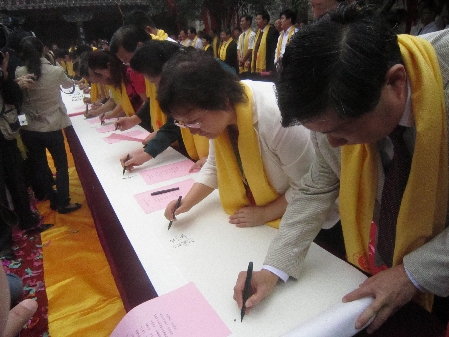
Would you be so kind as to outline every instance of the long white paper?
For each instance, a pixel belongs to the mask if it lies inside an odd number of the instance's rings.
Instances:
[[[362,312],[373,302],[373,298],[368,297],[356,301],[344,303],[340,302],[321,313],[283,336],[284,337],[351,337],[362,329],[355,329],[355,322]]]

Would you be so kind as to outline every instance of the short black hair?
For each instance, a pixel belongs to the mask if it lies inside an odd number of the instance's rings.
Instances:
[[[223,28],[222,27],[221,32],[223,32],[227,35],[231,35],[231,32],[230,28]]]
[[[139,42],[143,43],[151,39],[151,36],[137,26],[135,25],[128,25],[119,28],[113,35],[111,39],[110,46],[110,52],[117,53],[119,48],[122,47],[128,52],[134,52],[137,47]]]
[[[396,35],[382,18],[374,14],[370,7],[362,7],[355,3],[331,12],[318,21],[295,34],[286,49],[282,62],[283,69],[277,86],[278,102],[281,111],[283,127],[315,120],[329,109],[335,110],[341,118],[356,118],[374,109],[379,101],[386,74],[393,65],[403,63]]]
[[[143,11],[141,10],[134,10],[125,16],[124,24],[127,25],[135,25],[141,29],[141,30],[145,31],[147,26],[151,27],[152,28],[156,28],[156,27],[153,21],[149,15]]]
[[[203,35],[203,39],[204,39],[210,44],[212,44],[213,39],[212,38],[209,34],[205,33]]]
[[[183,48],[180,44],[167,41],[149,40],[136,50],[130,61],[130,65],[136,72],[153,77],[157,77],[161,75],[164,64],[181,48]]]
[[[196,34],[197,32],[195,27],[189,27],[188,31],[189,29],[190,31],[191,34]]]
[[[297,16],[296,12],[291,9],[285,9],[280,13],[279,17],[280,19],[282,15],[285,15],[286,19],[291,19],[291,22],[293,26],[296,22]]]
[[[228,104],[235,104],[246,101],[247,98],[238,77],[226,70],[216,61],[214,57],[204,51],[192,49],[184,49],[176,54],[168,61],[163,70],[159,84],[157,97],[163,112],[171,116],[174,112],[181,113],[196,108],[214,111],[215,110],[226,110]]]
[[[266,22],[270,22],[270,16],[267,11],[263,10],[261,10],[256,13],[256,16],[260,15],[262,18],[263,19],[268,21]]]
[[[251,26],[253,18],[251,15],[246,14],[241,17],[246,19],[245,20],[245,21],[249,21]]]

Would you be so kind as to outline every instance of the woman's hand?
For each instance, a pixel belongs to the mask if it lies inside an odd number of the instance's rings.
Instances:
[[[265,214],[264,207],[254,206],[248,206],[240,209],[233,214],[229,218],[229,222],[236,225],[238,227],[252,227],[262,225],[267,222]]]
[[[206,162],[207,161],[207,157],[202,157],[204,158],[200,158],[196,163],[195,162],[189,170],[189,173],[201,170],[201,169]]]
[[[127,160],[128,156],[126,156],[120,159],[120,161],[123,167],[130,172],[134,169],[135,166],[139,166],[152,159],[151,155],[150,155],[142,150],[142,152],[129,157]]]

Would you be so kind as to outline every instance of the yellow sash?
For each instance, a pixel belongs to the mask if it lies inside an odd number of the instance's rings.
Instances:
[[[219,54],[218,53],[219,49],[218,42],[218,38],[219,37],[215,36],[212,43],[213,48],[214,52],[214,57],[217,58]]]
[[[226,57],[227,49],[229,45],[232,40],[232,38],[228,38],[230,39],[226,42],[223,42],[221,46],[219,56],[220,54],[220,60],[225,61]]]
[[[91,94],[90,92],[91,98],[91,102],[93,103],[97,101],[100,97],[101,96],[100,94],[99,85],[101,84],[93,83],[91,85]]]
[[[196,44],[198,39],[198,36],[196,36],[193,40],[191,46],[196,48]]]
[[[404,256],[422,245],[445,228],[448,192],[448,157],[446,116],[442,77],[435,51],[431,44],[423,39],[407,35],[400,35],[398,39],[407,74],[410,80],[412,94],[411,98],[416,128],[416,140],[409,179],[402,200],[397,225],[393,265],[401,264]],[[377,162],[376,144],[362,144],[342,147],[340,197],[340,212],[348,261],[367,271],[368,245],[370,226],[373,215],[377,186]],[[432,300],[428,295],[416,300],[429,310]]]
[[[181,128],[181,133],[186,150],[190,158],[197,160],[208,156],[209,146],[209,140],[205,137],[197,135],[192,135],[189,130],[190,129],[185,128]]]
[[[127,93],[125,84],[122,81],[121,86],[121,88],[115,88],[111,86],[109,87],[113,98],[116,104],[120,104],[127,117],[133,116],[135,113],[134,109],[130,101]]]
[[[269,29],[272,29],[271,25],[267,25],[264,30],[263,33],[257,54],[256,56],[255,53],[255,47],[257,46],[254,47],[252,55],[251,72],[256,72],[258,73],[266,71],[266,40]],[[260,28],[256,34],[255,41],[255,45],[261,32]]]
[[[207,51],[210,47],[210,45],[206,45],[208,46],[204,46],[203,49],[205,51]]]
[[[244,40],[243,40],[243,36],[241,37],[240,37],[239,41],[240,55],[243,56],[245,55],[248,50],[249,40],[252,30],[250,29],[249,28],[246,32],[246,36],[245,36]],[[239,66],[239,73],[245,72],[248,71],[248,68],[244,66]],[[240,39],[242,39],[243,43],[241,43]]]
[[[245,85],[243,84],[248,101],[235,105],[237,117],[237,126],[239,131],[238,144],[238,148],[241,159],[244,172],[257,206],[264,206],[276,200],[279,196],[275,190],[271,187],[265,174],[259,147],[258,137],[253,125],[252,104],[252,91]],[[218,182],[218,187],[221,203],[226,213],[233,214],[242,207],[250,205],[242,180],[238,164],[226,129],[221,135],[214,140]],[[266,224],[278,229],[280,219],[268,223]]]
[[[157,37],[163,41],[167,40],[168,36],[168,34],[161,29],[158,29],[157,32]]]
[[[281,56],[281,52],[283,40],[284,34],[282,33],[279,38],[276,51],[277,59],[278,60],[279,60]],[[287,44],[290,42],[291,38],[295,31],[295,27],[293,26],[291,26],[290,29],[290,31],[288,35]]]
[[[149,99],[149,110],[151,120],[151,124],[154,131],[159,130],[166,122],[167,118],[160,108],[159,104],[157,100],[157,89],[155,85],[146,79],[145,78],[146,90],[146,94]]]

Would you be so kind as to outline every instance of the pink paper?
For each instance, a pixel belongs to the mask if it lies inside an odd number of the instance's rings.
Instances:
[[[159,167],[155,168],[148,169],[140,172],[141,176],[145,181],[149,185],[176,178],[183,176],[190,175],[189,170],[194,163],[188,159],[183,161],[179,162]]]
[[[88,123],[93,124],[99,124],[101,123],[99,117],[97,116],[95,117],[93,117],[86,119]]]
[[[169,202],[176,199],[180,196],[185,196],[194,184],[194,179],[189,179],[177,183],[159,188],[134,195],[134,197],[145,213],[146,214],[160,210],[165,209]],[[175,187],[179,187],[179,190],[153,196],[150,194],[153,192],[170,189]]]
[[[182,287],[173,291],[143,303],[129,311],[113,331],[110,337],[137,337],[164,336],[168,337],[172,336],[187,337],[227,337],[232,333],[193,283],[190,283]]]
[[[77,112],[69,113],[68,116],[70,117],[74,117],[80,115],[84,115],[85,111],[80,111],[82,112]]]
[[[103,138],[103,140],[109,144],[111,144],[122,141],[134,141],[141,142],[150,134],[147,132],[143,132],[139,130],[136,130],[127,132],[119,133],[113,133],[107,137]]]
[[[97,132],[102,133],[111,132],[109,131],[114,131],[115,129],[115,125],[113,124],[109,125],[103,126],[102,127],[96,128]]]

